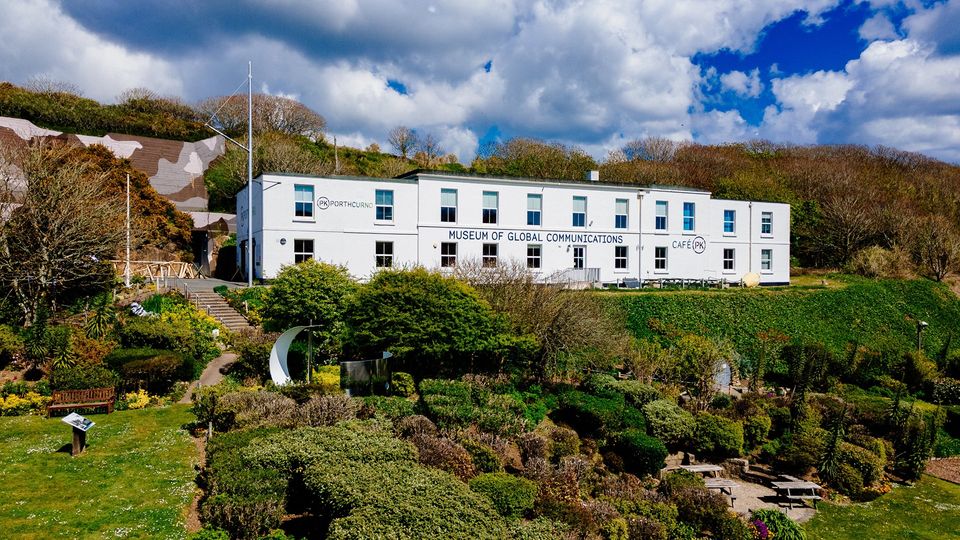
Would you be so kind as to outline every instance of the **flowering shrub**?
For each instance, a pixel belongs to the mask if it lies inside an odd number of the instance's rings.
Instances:
[[[754,519],[749,523],[749,527],[751,527],[754,535],[757,540],[769,540],[771,537],[769,529],[763,521],[759,519]]]
[[[146,390],[142,389],[125,394],[125,399],[128,409],[142,409],[148,406],[151,399]]]
[[[16,416],[36,412],[38,413],[44,411],[46,406],[51,398],[39,394],[35,392],[31,391],[22,396],[15,394],[10,394],[5,397],[0,398],[0,415],[5,416]]]

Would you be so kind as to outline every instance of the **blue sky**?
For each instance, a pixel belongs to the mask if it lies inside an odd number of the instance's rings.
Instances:
[[[230,92],[244,79],[247,59],[253,61],[257,90],[296,98],[327,117],[331,135],[352,146],[385,145],[386,133],[397,124],[434,134],[448,151],[469,162],[481,144],[519,135],[578,145],[600,159],[634,137],[657,136],[708,143],[733,142],[760,138],[797,144],[830,143],[884,144],[960,163],[960,6],[957,1],[889,0],[566,0],[480,0],[442,2],[427,0],[210,0],[203,2],[180,0],[6,0],[0,4],[0,79],[22,84],[39,77],[71,82],[95,99],[110,102],[125,88],[146,87],[191,101]]]

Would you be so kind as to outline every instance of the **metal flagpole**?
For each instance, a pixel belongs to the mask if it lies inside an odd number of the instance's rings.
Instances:
[[[131,284],[130,237],[130,176],[127,172],[126,179],[126,254],[125,277],[125,287],[129,288]]]
[[[254,270],[253,261],[253,234],[252,205],[253,199],[252,195],[253,185],[253,136],[252,113],[252,61],[248,61],[248,66],[248,174],[248,215],[247,222],[248,226],[247,257],[247,281],[248,287],[252,287]]]

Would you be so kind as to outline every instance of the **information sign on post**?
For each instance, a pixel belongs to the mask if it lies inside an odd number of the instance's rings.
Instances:
[[[84,450],[86,441],[86,432],[96,423],[74,412],[69,414],[62,419],[63,422],[72,426],[73,436],[71,455],[74,456],[78,455]]]

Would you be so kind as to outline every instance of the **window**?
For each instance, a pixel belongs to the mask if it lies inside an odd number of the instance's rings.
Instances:
[[[482,201],[483,205],[482,212],[482,222],[486,224],[494,224],[498,223],[498,192],[492,192],[484,191],[482,195]]]
[[[527,194],[527,225],[537,226],[541,226],[542,200],[542,195],[536,194]]]
[[[766,271],[772,271],[772,249],[761,249],[761,270]]]
[[[456,265],[457,251],[457,243],[449,242],[443,242],[441,245],[441,267],[453,267]]]
[[[659,231],[667,230],[668,224],[668,201],[656,201],[655,216],[655,229]]]
[[[533,269],[537,269],[541,268],[541,255],[542,249],[541,245],[528,244],[527,247],[527,268]]]
[[[616,199],[615,204],[615,228],[620,229],[628,229],[628,199]]]
[[[762,212],[761,217],[761,235],[772,235],[772,225],[773,217],[772,212]]]
[[[296,265],[307,260],[314,258],[314,240],[310,239],[294,239],[294,261]]]
[[[441,214],[440,222],[457,222],[457,189],[441,189]]]
[[[375,194],[376,220],[381,221],[393,221],[393,190],[376,190]]]
[[[482,245],[482,265],[485,267],[494,267],[497,265],[498,251],[498,244],[494,243],[486,243]]]
[[[723,217],[723,231],[725,234],[730,233],[735,233],[736,211],[734,210],[724,210]]]
[[[376,267],[381,268],[388,268],[393,266],[393,242],[377,241],[375,243]]]
[[[587,198],[582,196],[573,196],[572,226],[577,227],[585,227],[586,223],[587,202]]]
[[[313,217],[314,186],[305,185],[295,185],[295,217]]]
[[[581,269],[585,267],[585,258],[586,246],[573,246],[573,269]]]
[[[656,270],[665,271],[667,268],[667,247],[655,247],[654,258],[654,269]]]
[[[614,251],[614,269],[628,269],[628,251],[627,246],[615,246]]]
[[[695,204],[691,202],[683,202],[683,231],[695,231]]]
[[[735,249],[729,248],[723,248],[723,271],[731,271],[735,269]]]

